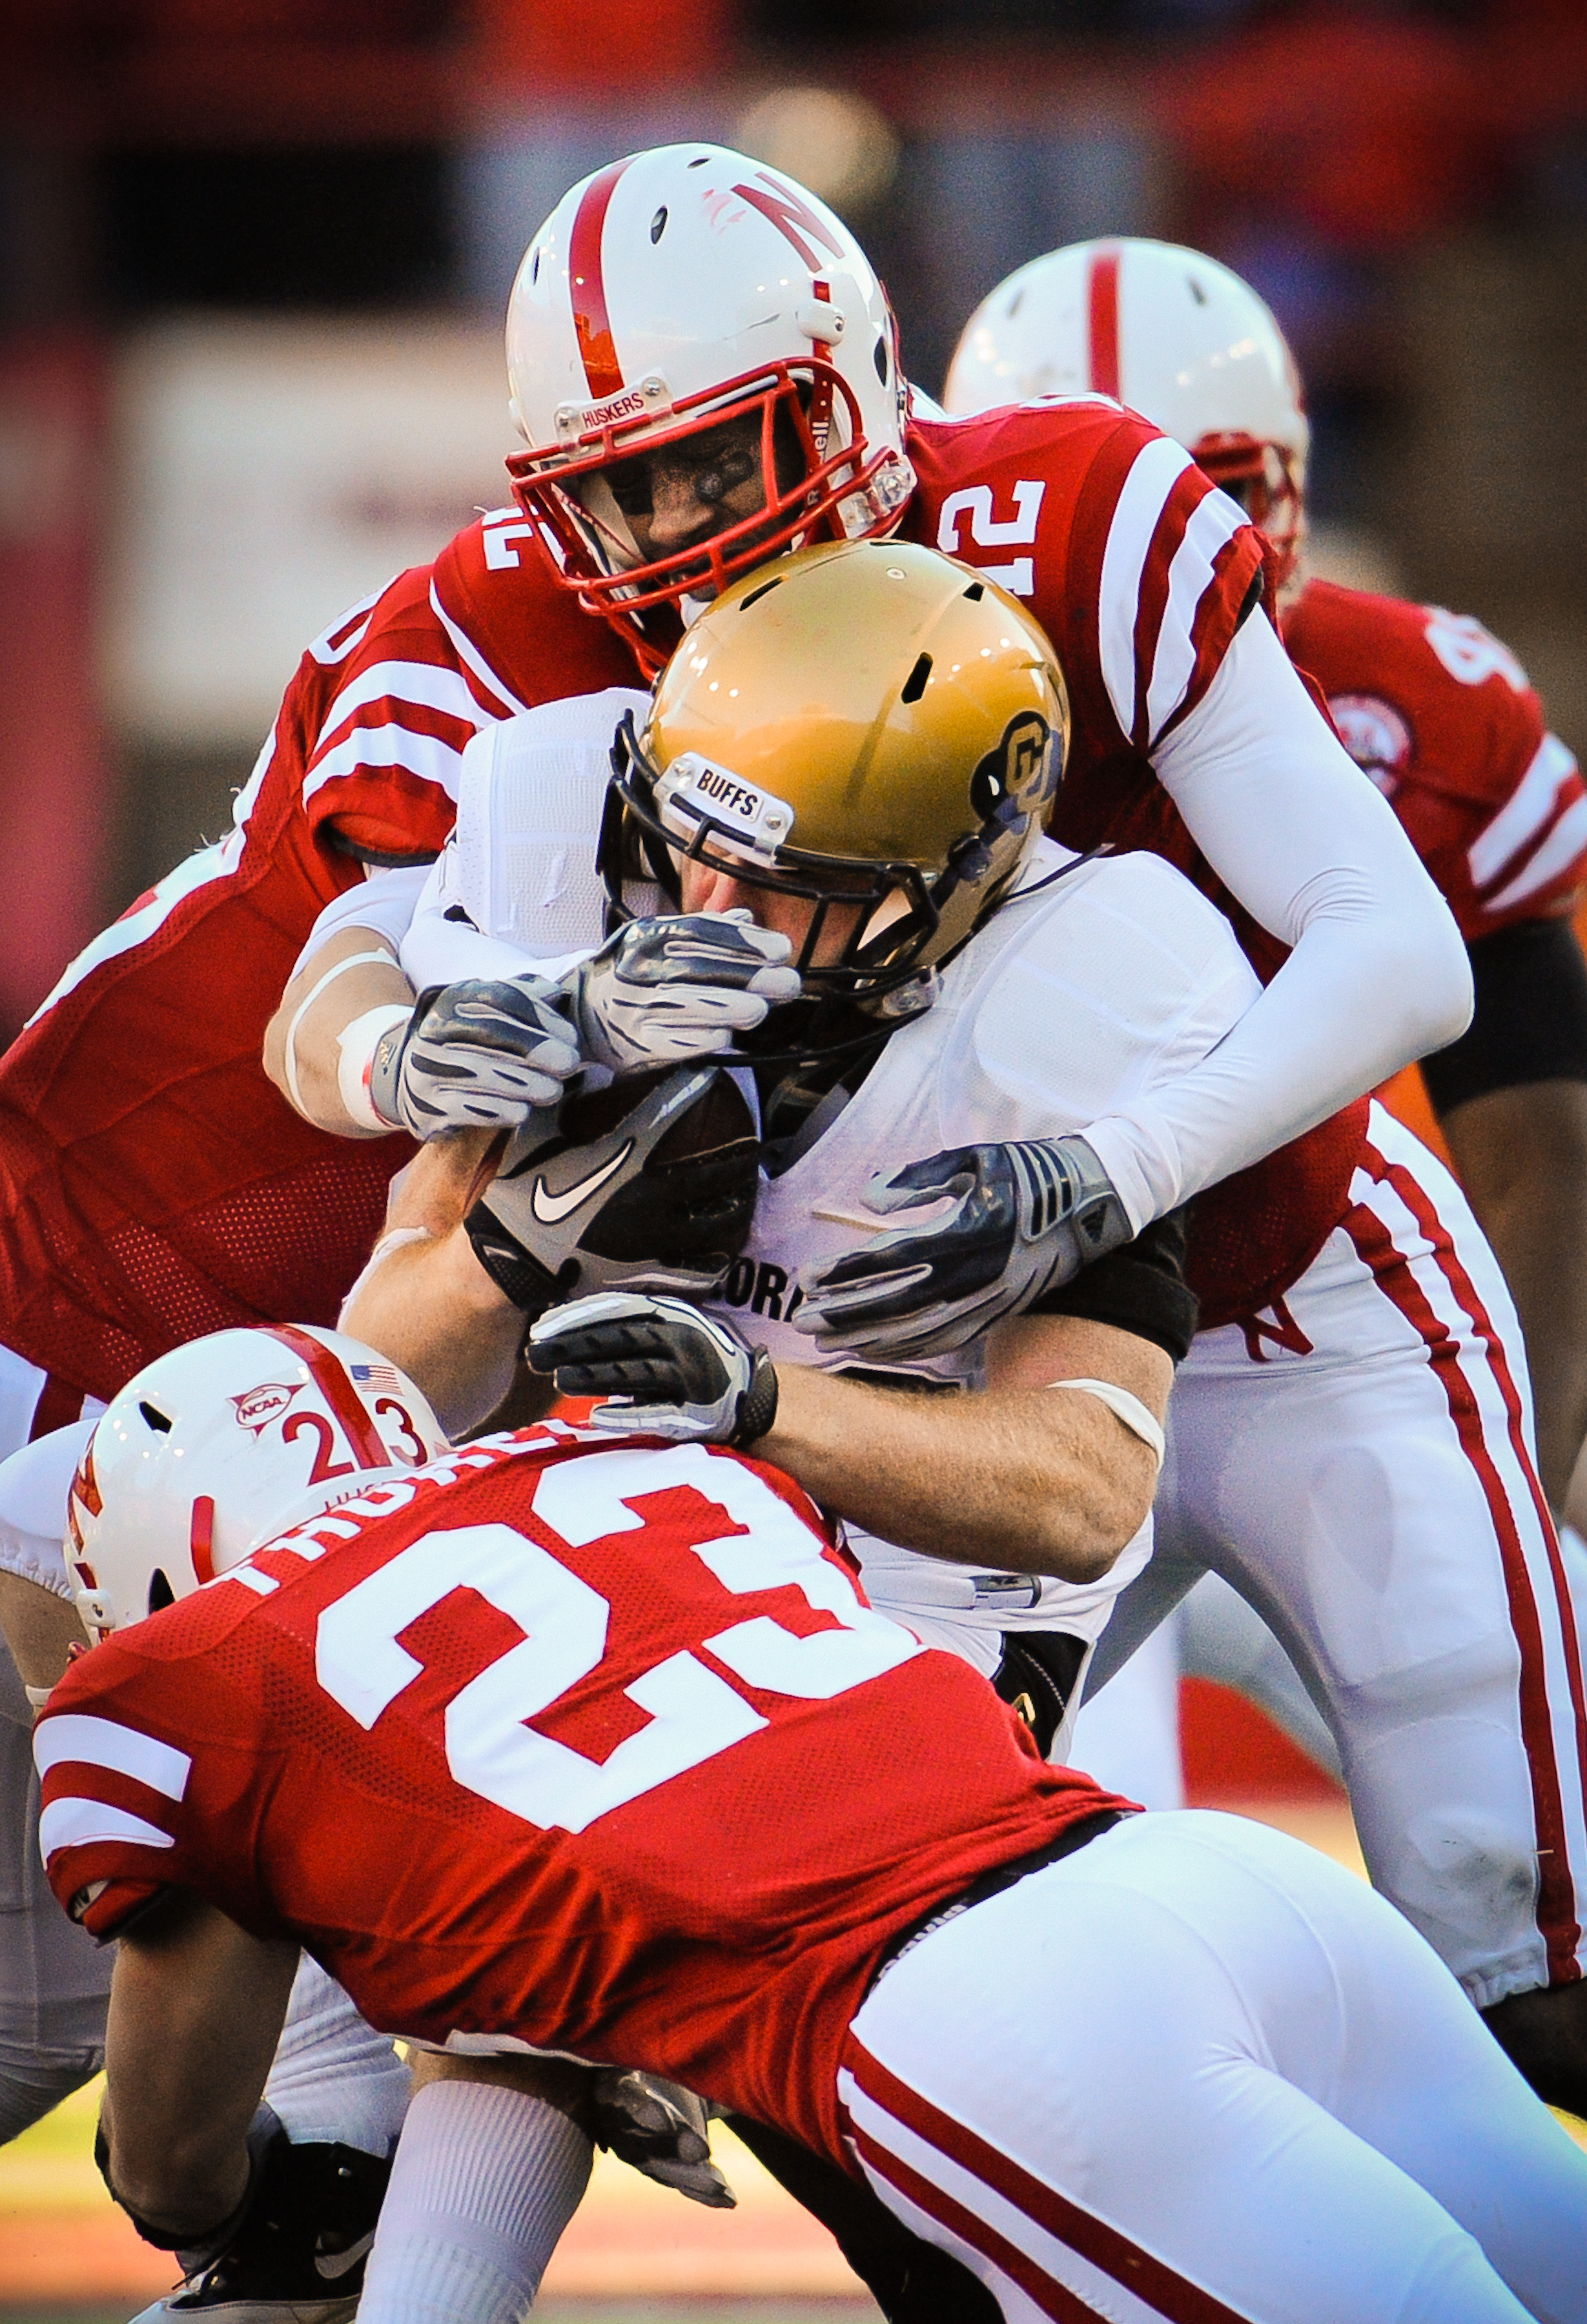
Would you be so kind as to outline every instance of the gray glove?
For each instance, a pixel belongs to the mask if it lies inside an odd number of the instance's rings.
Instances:
[[[869,1207],[885,1213],[955,1198],[951,1212],[932,1224],[886,1231],[861,1248],[799,1278],[805,1296],[793,1320],[797,1329],[816,1337],[820,1346],[869,1355],[917,1358],[957,1348],[1006,1315],[1024,1311],[1044,1293],[1070,1280],[1082,1268],[1131,1240],[1135,1231],[1097,1157],[1083,1138],[1073,1135],[1056,1139],[979,1145],[943,1152],[871,1182],[864,1197]]]
[[[370,1099],[381,1119],[422,1140],[447,1130],[521,1125],[535,1110],[557,1106],[567,1081],[582,1068],[566,995],[560,987],[528,973],[502,981],[471,981],[430,989],[420,996],[406,1025],[396,1024],[376,1044],[370,1076]]]
[[[678,2084],[645,2073],[612,2068],[598,2072],[593,2089],[597,2143],[641,2173],[710,2208],[735,2208],[737,2199],[724,2174],[710,2158],[707,2107],[699,2098]]]
[[[673,1297],[608,1291],[550,1309],[531,1325],[524,1359],[536,1373],[554,1373],[558,1394],[606,1397],[589,1416],[590,1425],[607,1430],[654,1434],[672,1439],[747,1446],[769,1432],[774,1421],[778,1398],[776,1370],[765,1351],[744,1342],[731,1325]]]
[[[791,947],[787,937],[757,927],[746,909],[724,915],[696,914],[640,919],[626,925],[591,958],[563,979],[584,1056],[619,1074],[692,1060],[731,1046],[734,1037],[759,1026],[770,1009],[798,996],[799,974],[786,964]]]

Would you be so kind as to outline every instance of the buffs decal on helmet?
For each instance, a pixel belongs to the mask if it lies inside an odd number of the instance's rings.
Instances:
[[[423,1395],[402,1373],[356,1341],[318,1326],[282,1325],[226,1331],[178,1348],[145,1368],[111,1402],[85,1448],[69,1499],[65,1553],[79,1612],[92,1639],[143,1618],[225,1573],[274,1532],[446,1452],[447,1441]]]
[[[611,164],[572,189],[533,239],[512,291],[506,335],[512,415],[530,448],[508,460],[515,492],[563,584],[627,632],[653,672],[663,658],[637,619],[649,605],[716,594],[736,576],[796,542],[870,536],[894,524],[916,482],[903,447],[908,407],[892,314],[870,263],[846,226],[812,194],[747,157],[717,146],[688,144],[655,149]],[[706,495],[733,499],[736,512],[708,540],[647,555],[632,526],[650,512],[654,461],[708,467],[714,446],[728,445],[736,465],[707,480]]]
[[[1215,484],[1236,492],[1276,549],[1281,584],[1293,575],[1304,533],[1304,489],[1309,436],[1297,369],[1277,319],[1257,293],[1219,262],[1187,248],[1139,237],[1073,244],[1029,262],[991,292],[967,323],[953,359],[943,400],[950,415],[964,415],[1040,397],[1105,394],[1133,409],[1186,447]]]
[[[631,718],[620,730],[601,845],[601,864],[615,917],[630,917],[629,891],[653,883],[677,901],[681,858],[690,857],[743,882],[808,900],[813,909],[796,959],[806,996],[898,1016],[929,999],[929,976],[1010,891],[1039,838],[1062,772],[1069,725],[1065,684],[1049,641],[1027,611],[983,576],[928,548],[892,541],[831,545],[800,551],[743,578],[697,618],[660,678],[642,735]]]

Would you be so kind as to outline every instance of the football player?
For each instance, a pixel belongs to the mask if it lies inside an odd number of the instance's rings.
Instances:
[[[936,540],[1010,584],[1055,637],[1075,693],[1080,727],[1068,785],[1076,817],[1110,822],[1140,796],[1176,799],[1234,894],[1294,952],[1219,1054],[1141,1115],[1093,1123],[1081,1166],[1109,1189],[1109,1237],[1121,1238],[1279,1146],[1285,1157],[1218,1202],[1241,1228],[1232,1313],[1255,1309],[1326,1234],[1361,1149],[1358,1092],[1463,1027],[1471,988],[1454,928],[1387,810],[1363,789],[1259,620],[1259,538],[1180,451],[1105,398],[968,425],[912,420],[890,315],[867,260],[837,218],[795,184],[723,148],[688,143],[617,161],[571,190],[527,255],[510,317],[510,374],[529,448],[515,461],[518,503],[472,524],[437,558],[347,613],[308,650],[226,837],[172,872],[79,956],[0,1066],[0,1237],[5,1403],[19,1433],[54,1426],[110,1394],[146,1358],[199,1331],[273,1316],[329,1321],[371,1242],[398,1148],[374,1142],[387,1129],[522,1113],[580,1062],[563,1001],[540,990],[409,1043],[411,989],[386,959],[423,867],[447,837],[462,747],[476,731],[529,706],[630,686],[665,659],[691,606],[796,540],[853,536]],[[768,960],[718,927],[696,941],[687,974],[730,1019],[757,1007]],[[263,1033],[318,912],[334,918],[278,1028],[280,1095],[258,1069]],[[327,1139],[324,1093],[295,1071],[295,1040],[333,1013],[329,1102],[353,1139]],[[1284,816],[1264,812],[1275,770],[1287,788]]]
[[[1501,1275],[1449,1175],[1380,1109],[1342,1213],[1287,1297],[1292,1343],[1270,1349],[1213,1306],[1186,1364],[1158,1506],[1168,1546],[1115,1602],[1121,1565],[1082,1632],[1020,1582],[983,1575],[981,1667],[992,1673],[1020,1625],[1091,1638],[1117,1602],[1096,1660],[1108,1667],[1152,1625],[1209,1562],[1225,1566],[1291,1648],[1340,1751],[1373,1878],[1433,1941],[1530,2075],[1559,2103],[1587,2103],[1579,1874],[1584,1823],[1576,1617],[1531,1458],[1519,1333]],[[726,1299],[779,1360],[807,1359],[812,1325],[832,1361],[887,1372],[953,1353],[989,1319],[1063,1283],[1075,1227],[1106,1195],[1062,1175],[1088,1121],[1160,1102],[1163,1056],[1140,1082],[1133,1039],[1179,1005],[1167,958],[1158,1014],[1133,998],[1151,940],[1134,917],[1130,951],[1094,939],[1086,965],[1012,971],[975,1015],[975,1056],[1000,1059],[997,1105],[983,1105],[953,1045],[968,1038],[958,1001],[900,1024],[855,1100],[804,1074],[794,1167],[770,1179]],[[905,558],[791,566],[750,576],[695,624],[663,682],[651,724],[674,752],[795,807],[795,849],[812,768],[848,763],[823,743],[823,702],[862,734],[888,696],[877,666],[834,640],[868,637],[870,621],[836,600],[805,648],[793,613],[827,571],[870,575],[879,595],[904,589]],[[597,826],[612,696],[600,697],[577,754],[572,705],[503,724],[469,746],[458,832],[409,932],[436,990],[400,1040],[416,1041],[465,994],[511,989],[443,980],[547,959],[540,802],[557,781],[556,846],[568,858],[578,798],[586,844]],[[685,918],[641,917],[574,973],[567,987],[583,1023],[592,986],[614,1023],[629,947],[640,967],[623,997],[628,1056],[645,1054],[646,961],[724,910],[744,909],[788,940],[803,908],[766,881],[712,886],[688,856],[670,873],[659,776],[629,757],[604,845],[620,908],[681,908]],[[380,1305],[355,1308],[355,1329],[390,1345],[442,1401],[410,1279],[432,1261],[411,1241],[392,1250]],[[880,1199],[953,1197],[943,1234],[897,1230],[863,1250],[874,1175],[904,1164]],[[928,1618],[909,1558],[874,1545],[865,1554],[872,1597]],[[475,1419],[511,1378],[512,1324],[503,1318],[494,1374],[478,1369]],[[392,1217],[402,1235],[435,1225],[421,1171]],[[586,942],[595,936],[594,880],[562,875],[558,913],[583,898]],[[898,720],[914,669],[971,661],[913,648],[892,682]],[[927,1545],[858,1501],[837,1506],[885,1540]],[[1111,878],[1158,876],[1156,853],[1108,856]],[[976,1563],[1012,1569],[1031,1562],[995,1533]],[[1071,913],[1054,899],[1052,928],[1077,932],[1082,883],[1070,872]],[[882,1465],[859,1463],[859,1490],[895,1489]],[[993,1524],[1007,1495],[993,1490],[964,1505]],[[951,1057],[957,1093],[941,1094],[934,1058]],[[1007,924],[1001,913],[974,938],[965,964]],[[1070,1011],[1076,989],[1091,997],[1085,1034]],[[922,678],[918,717],[947,699]],[[785,1445],[776,1454],[816,1490],[818,1484]],[[673,1040],[677,1019],[658,1010],[654,1038]],[[776,641],[751,672],[761,622]],[[1227,1217],[1217,1247],[1241,1256]],[[1196,1072],[1190,1044],[1172,1072]]]
[[[366,2314],[430,2324],[460,2312],[521,2316],[589,2168],[589,2061],[630,2056],[765,2123],[881,2199],[901,2225],[969,2269],[998,2316],[1434,2318],[1447,2324],[1587,2319],[1587,2163],[1480,2028],[1438,1960],[1389,1905],[1311,1849],[1234,1817],[1147,1815],[1034,1752],[1026,1729],[969,1670],[863,1602],[816,1507],[771,1464],[709,1443],[665,1443],[551,1422],[484,1442],[291,1525],[193,1596],[140,1622],[152,1566],[181,1551],[168,1502],[209,1487],[221,1543],[233,1463],[212,1471],[145,1419],[176,1402],[202,1428],[193,1350],[150,1367],[100,1426],[80,1553],[127,1582],[127,1613],[63,1679],[36,1732],[51,1883],[70,1914],[119,1943],[100,2156],[108,2184],[151,2242],[226,2246],[278,2209],[287,2145],[261,2095],[301,1945],[349,1988],[373,2022],[436,2053],[410,2118],[446,2124],[445,2166],[421,2180],[412,2233],[373,2261]]]
[[[1078,244],[1029,263],[988,295],[964,328],[944,392],[947,410],[961,415],[1052,394],[1112,393],[1188,447],[1203,470],[1252,516],[1268,537],[1279,629],[1295,661],[1318,684],[1347,750],[1386,797],[1452,909],[1470,953],[1477,1005],[1469,1031],[1424,1065],[1427,1092],[1475,1213],[1501,1263],[1522,1320],[1536,1401],[1539,1473],[1557,1513],[1587,1431],[1587,975],[1570,916],[1587,877],[1587,788],[1513,654],[1470,617],[1322,581],[1306,573],[1305,493],[1309,432],[1295,361],[1269,308],[1236,274],[1200,253],[1145,239]],[[1213,889],[1204,862],[1181,834],[1182,867]]]
[[[1107,391],[1177,438],[1268,534],[1280,629],[1294,659],[1318,684],[1351,754],[1386,796],[1449,903],[1470,948],[1477,1012],[1462,1039],[1424,1064],[1424,1079],[1473,1209],[1499,1259],[1520,1316],[1536,1398],[1539,1477],[1558,1512],[1587,1427],[1587,975],[1568,916],[1587,872],[1587,790],[1512,654],[1471,619],[1314,579],[1306,573],[1306,476],[1309,436],[1296,367],[1275,318],[1246,283],[1204,254],[1150,240],[1081,243],[1027,263],[988,295],[964,328],[944,393],[948,410],[964,414],[1050,394]],[[1250,1688],[1301,1746],[1337,1773],[1334,1747],[1282,1655],[1217,1580],[1199,1584],[1181,1631],[1186,1668]],[[1173,1651],[1131,1665],[1084,1716],[1083,1751],[1116,1775],[1127,1766],[1153,1803],[1175,1798],[1179,1779]],[[1247,1322],[1249,1355],[1286,1369],[1308,1354],[1283,1304]],[[1215,896],[1221,889],[1184,830],[1170,835],[1175,859]],[[1186,1534],[1167,1523],[1159,1528],[1160,1578]],[[1204,1510],[1220,1490],[1209,1477],[1196,1493]],[[1156,828],[1123,836],[1163,845]]]

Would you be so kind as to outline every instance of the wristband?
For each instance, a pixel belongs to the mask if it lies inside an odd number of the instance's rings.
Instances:
[[[1106,1405],[1120,1421],[1152,1451],[1157,1469],[1160,1473],[1166,1453],[1165,1432],[1143,1402],[1130,1392],[1112,1383],[1089,1379],[1068,1379],[1047,1383],[1050,1388],[1076,1390],[1089,1394]]]
[[[346,1114],[358,1126],[388,1133],[399,1125],[388,1121],[375,1110],[369,1090],[375,1049],[383,1038],[395,1027],[408,1024],[413,1014],[412,1005],[382,1004],[348,1023],[337,1036],[338,1053],[337,1086]]]
[[[347,970],[361,964],[384,964],[401,971],[401,964],[390,951],[363,952],[342,958],[320,976],[293,1013],[285,1038],[284,1065],[289,1093],[294,1107],[308,1119],[301,1097],[297,1069],[296,1038],[304,1017],[328,986]]]

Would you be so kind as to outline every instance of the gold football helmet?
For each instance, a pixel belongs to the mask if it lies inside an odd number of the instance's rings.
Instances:
[[[599,860],[615,921],[633,916],[629,883],[652,881],[677,908],[679,860],[694,857],[744,882],[808,899],[816,908],[796,964],[810,999],[848,999],[882,1015],[909,1013],[911,985],[949,957],[1011,889],[1041,833],[1063,767],[1070,723],[1065,683],[1050,642],[1028,612],[983,576],[927,548],[891,540],[829,544],[793,553],[740,579],[697,619],[661,676],[642,735],[626,720],[618,736]],[[826,915],[862,907],[836,962],[816,964]]]

